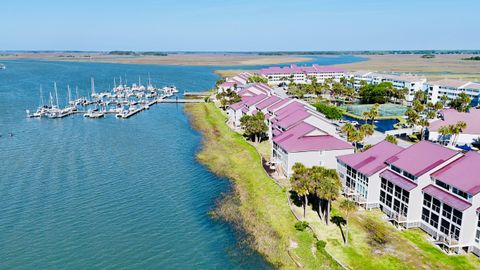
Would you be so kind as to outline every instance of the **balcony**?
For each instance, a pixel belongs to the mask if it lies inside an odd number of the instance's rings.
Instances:
[[[367,202],[367,200],[359,193],[355,190],[351,188],[345,186],[343,189],[343,193],[344,195],[358,204],[362,206],[366,204]]]
[[[397,224],[402,224],[407,222],[407,217],[403,215],[396,212],[390,210],[384,207],[382,207],[382,211],[386,214],[390,221]]]

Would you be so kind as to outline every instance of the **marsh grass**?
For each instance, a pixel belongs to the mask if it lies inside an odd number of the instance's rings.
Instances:
[[[232,194],[225,195],[219,202],[215,210],[210,214],[214,217],[221,218],[232,223],[248,235],[247,242],[255,250],[262,254],[275,267],[285,269],[293,269],[298,267],[292,258],[299,262],[305,269],[341,269],[338,265],[322,252],[314,252],[316,240],[310,230],[298,231],[294,227],[296,220],[289,209],[285,190],[270,179],[261,166],[261,157],[253,146],[246,142],[242,136],[231,131],[225,123],[225,117],[214,104],[186,104],[185,109],[194,128],[202,132],[203,136],[202,150],[197,154],[198,160],[207,166],[212,172],[230,179],[233,184]]]

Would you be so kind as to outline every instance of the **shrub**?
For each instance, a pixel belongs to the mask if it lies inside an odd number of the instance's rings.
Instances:
[[[338,120],[342,119],[342,111],[338,107],[322,103],[315,103],[313,106],[320,112],[324,114],[328,119]]]
[[[300,221],[296,222],[294,226],[295,226],[295,228],[299,231],[304,231],[308,226],[308,222],[304,221]]]
[[[366,230],[368,234],[368,240],[370,245],[374,247],[381,247],[385,245],[390,241],[389,228],[388,228],[382,224],[377,221],[371,219],[367,219],[363,224],[363,225]]]
[[[318,240],[316,243],[317,250],[321,250],[325,248],[327,243],[326,242],[322,240]]]

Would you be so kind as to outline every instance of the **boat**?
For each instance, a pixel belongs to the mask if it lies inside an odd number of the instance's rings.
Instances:
[[[88,112],[84,114],[84,117],[89,118],[100,118],[105,116],[105,113],[101,111],[97,111],[89,110]]]
[[[6,66],[4,64],[0,64],[0,69],[4,69],[2,70],[6,69]]]

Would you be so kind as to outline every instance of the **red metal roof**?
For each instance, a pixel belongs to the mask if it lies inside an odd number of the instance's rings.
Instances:
[[[324,150],[332,150],[353,149],[352,145],[348,143],[329,135],[322,135],[308,136],[309,133],[318,129],[311,125],[304,122],[299,123],[290,129],[282,133],[273,139],[273,141],[286,151],[289,152],[321,151]]]
[[[365,151],[353,154],[341,156],[337,158],[339,160],[353,168],[368,177],[374,174],[387,166],[385,163],[385,160],[404,149],[401,147],[385,141],[382,141]]]
[[[381,173],[380,172],[380,177],[381,177],[396,185],[405,190],[410,191],[416,187],[417,187],[417,184],[410,180],[402,176],[387,169]]]
[[[474,195],[480,192],[480,177],[478,171],[480,167],[480,154],[473,152],[467,152],[465,155],[444,167],[438,170],[432,174],[432,177],[459,189],[472,195]]]
[[[421,141],[399,152],[386,160],[386,163],[391,164],[414,175],[418,177],[440,165],[456,155],[458,152],[436,144],[426,141]]]
[[[460,211],[464,211],[472,205],[468,202],[442,189],[431,184],[421,190],[424,192],[432,196],[446,204]]]

